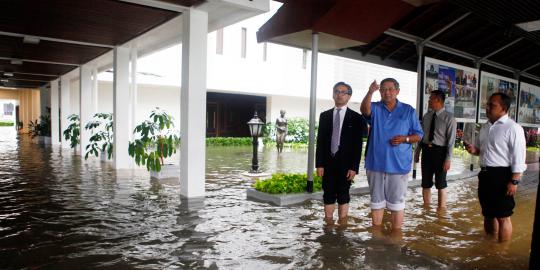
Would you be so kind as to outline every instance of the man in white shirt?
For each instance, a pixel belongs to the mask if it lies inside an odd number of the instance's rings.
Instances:
[[[510,240],[512,233],[511,217],[515,205],[514,196],[522,174],[526,169],[525,156],[526,149],[524,129],[507,116],[511,100],[509,96],[503,93],[494,93],[490,97],[486,107],[486,113],[489,120],[481,129],[475,145],[466,143],[466,148],[469,153],[480,156],[481,171],[479,175],[478,194],[484,218],[484,228],[487,234],[498,236],[499,243]]]

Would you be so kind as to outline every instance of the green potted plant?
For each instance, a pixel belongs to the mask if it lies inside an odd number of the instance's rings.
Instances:
[[[48,114],[41,115],[39,120],[29,121],[29,132],[33,142],[36,143],[51,144],[51,126],[50,109],[51,108],[47,107]]]
[[[149,114],[149,119],[136,126],[134,130],[137,139],[129,143],[129,155],[135,159],[136,164],[145,166],[150,173],[152,178],[160,179],[167,178],[178,178],[177,170],[179,170],[178,166],[164,163],[164,159],[171,156],[175,153],[180,141],[178,133],[174,128],[173,118],[165,111],[157,107]]]
[[[89,139],[89,143],[86,147],[85,159],[88,159],[89,155],[95,155],[96,157],[100,157],[102,161],[106,161],[111,159],[113,148],[113,122],[112,113],[96,113],[91,121],[86,124],[85,127],[86,130],[90,130],[92,135]]]
[[[76,147],[80,142],[80,119],[78,115],[76,114],[72,114],[67,117],[70,123],[66,129],[63,133],[65,140],[69,140],[70,142],[70,147],[74,149],[76,153]]]

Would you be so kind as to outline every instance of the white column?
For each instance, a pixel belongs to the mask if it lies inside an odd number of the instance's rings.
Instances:
[[[315,165],[314,163],[315,159],[315,129],[316,107],[317,80],[318,56],[319,48],[318,50],[319,38],[318,33],[314,32],[312,34],[312,50],[311,73],[310,100],[309,128],[308,151],[308,159],[307,178],[308,178],[306,191],[312,194],[313,190],[313,173]]]
[[[98,80],[97,75],[98,77],[97,67],[94,66],[92,69],[92,98],[93,110],[94,112],[98,112],[98,103],[99,97]]]
[[[95,112],[93,108],[94,108],[92,93],[91,67],[86,65],[82,65],[79,70],[79,81],[80,85],[79,89],[80,93],[79,97],[80,119],[80,152],[83,156],[86,152],[86,147],[89,143],[89,139],[91,135],[89,130],[87,130],[83,127],[91,120]]]
[[[197,197],[201,197],[205,195],[205,131],[206,97],[207,49],[208,15],[206,12],[194,9],[182,13],[183,19],[182,46],[182,78],[181,101],[181,162],[180,191],[181,195],[190,198]]]
[[[137,86],[137,47],[131,47],[130,54],[130,60],[131,64],[130,75],[130,114],[129,137],[130,141],[133,140],[133,131],[135,127],[138,123],[136,122],[137,102],[138,89]]]
[[[113,95],[113,119],[114,123],[113,130],[114,134],[113,161],[113,165],[115,169],[127,169],[131,168],[131,161],[128,152],[130,107],[129,102],[129,48],[121,47],[115,47],[114,52],[114,68]]]
[[[63,135],[64,130],[66,129],[69,124],[67,117],[70,113],[70,82],[69,78],[64,76],[60,80],[60,91],[61,95],[60,100],[60,112],[61,110],[60,116],[61,120],[60,123],[61,129],[60,127],[61,133],[61,143],[63,148],[70,148],[70,141],[66,141]]]
[[[59,113],[59,79],[51,81],[50,99],[51,98],[50,102],[51,106],[51,143],[54,145],[60,145],[60,137],[61,135],[59,131],[60,125],[59,120],[60,122]]]

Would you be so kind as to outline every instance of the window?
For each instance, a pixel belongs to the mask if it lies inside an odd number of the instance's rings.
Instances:
[[[244,28],[244,26],[241,30],[241,58],[246,58],[247,44],[246,45],[247,39],[247,28]]]
[[[219,29],[218,29],[216,33],[216,54],[223,55],[223,45],[224,39],[223,34],[223,28]]]

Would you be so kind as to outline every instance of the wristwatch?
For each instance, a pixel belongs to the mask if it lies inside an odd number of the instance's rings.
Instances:
[[[518,185],[520,181],[518,180],[512,179],[510,182],[514,185]]]

